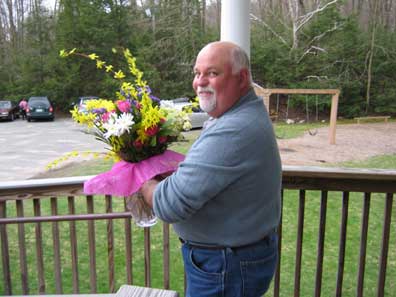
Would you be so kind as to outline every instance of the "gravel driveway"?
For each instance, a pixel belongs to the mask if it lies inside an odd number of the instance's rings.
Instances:
[[[104,152],[105,145],[94,138],[94,136],[82,133],[81,127],[74,123],[71,119],[63,118],[58,118],[53,121],[37,121],[29,122],[19,119],[12,122],[0,121],[0,181],[22,180],[27,179],[41,172],[46,171],[46,166],[51,162],[57,159],[67,153],[75,151],[83,152],[87,151],[98,152]]]

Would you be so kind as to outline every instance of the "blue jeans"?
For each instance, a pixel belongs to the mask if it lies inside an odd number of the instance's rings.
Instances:
[[[183,257],[187,279],[186,297],[256,297],[261,296],[267,291],[274,274],[276,267],[278,253],[277,249],[278,241],[277,234],[274,233],[265,239],[251,246],[240,248],[208,249],[199,248],[192,246],[187,243],[183,243],[182,250]]]

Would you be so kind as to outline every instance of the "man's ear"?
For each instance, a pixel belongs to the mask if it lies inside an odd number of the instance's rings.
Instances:
[[[240,70],[239,79],[240,77],[240,85],[241,89],[243,89],[248,88],[250,84],[249,77],[249,72],[247,68],[244,68]]]

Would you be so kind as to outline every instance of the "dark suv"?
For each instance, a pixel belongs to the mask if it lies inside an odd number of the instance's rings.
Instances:
[[[27,105],[26,115],[27,119],[29,122],[33,119],[41,119],[54,120],[54,110],[53,106],[48,98],[49,97],[42,96],[40,96],[35,97],[30,97],[28,101],[28,107]]]

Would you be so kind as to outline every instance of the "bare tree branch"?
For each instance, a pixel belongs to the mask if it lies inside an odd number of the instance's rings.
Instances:
[[[326,80],[328,80],[328,76],[322,76],[312,75],[308,75],[310,76],[306,76],[305,79],[307,80],[311,79],[315,79],[319,81]]]
[[[323,32],[323,33],[312,38],[308,45],[310,45],[310,46],[302,55],[298,60],[297,63],[300,63],[305,56],[310,53],[312,53],[312,50],[319,51],[326,53],[327,53],[327,50],[311,44],[319,40],[329,33],[337,30],[341,27],[342,27],[343,24],[338,25],[340,24],[335,23],[333,27],[330,29]]]
[[[315,10],[308,13],[304,15],[299,17],[300,20],[297,21],[297,25],[296,28],[297,32],[299,30],[316,14],[323,11],[328,7],[338,2],[340,0],[333,0],[333,1],[326,3],[324,6],[320,7],[319,7]]]
[[[288,45],[284,38],[277,33],[264,21],[253,14],[251,12],[250,17],[251,19],[257,22],[258,22],[264,26],[269,30],[270,30],[272,34],[273,34],[281,40],[281,42],[285,44],[286,45]]]
[[[285,22],[283,18],[278,16],[277,14],[276,16],[272,10],[267,11],[267,13],[272,17],[276,18],[277,19],[277,23],[278,21],[284,28],[288,30],[290,29],[288,24],[286,23]]]
[[[321,1],[315,1],[316,9],[311,11],[304,15],[300,15],[300,5],[297,0],[287,0],[288,8],[289,6],[289,11],[292,22],[292,27],[293,43],[291,49],[296,49],[298,46],[298,33],[304,25],[308,23],[316,14],[323,11],[332,5],[336,4],[340,0],[333,0],[329,2],[322,6],[321,6]]]
[[[333,27],[330,29],[325,31],[321,34],[316,36],[313,38],[312,39],[309,43],[310,44],[311,44],[319,40],[329,33],[333,32],[339,29],[344,25],[342,24],[335,23]]]
[[[320,51],[326,53],[327,53],[327,50],[324,49],[316,46],[312,46],[308,48],[302,55],[298,60],[297,63],[300,63],[303,58],[308,54],[313,53],[317,53],[315,52]],[[316,50],[314,51],[311,50]]]

